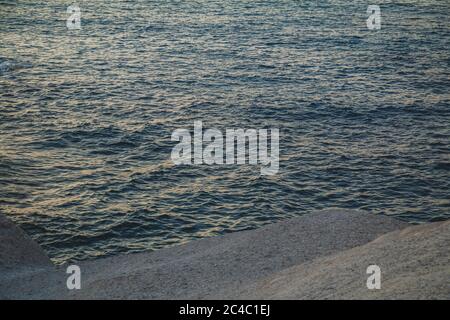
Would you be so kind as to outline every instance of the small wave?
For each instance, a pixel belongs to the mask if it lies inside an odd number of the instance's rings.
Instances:
[[[15,61],[11,59],[1,58],[0,56],[0,75],[2,75],[8,72],[19,69],[30,67],[30,64],[25,62],[21,62]]]

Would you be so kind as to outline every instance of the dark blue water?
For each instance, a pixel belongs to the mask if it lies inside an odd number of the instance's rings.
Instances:
[[[80,31],[66,30],[66,1],[12,1],[0,3],[0,210],[20,225],[45,248],[56,263],[119,253],[156,249],[203,237],[252,228],[280,219],[309,213],[313,210],[332,207],[360,209],[398,217],[414,223],[450,218],[450,68],[450,1],[402,1],[400,5],[378,0],[382,13],[382,30],[366,30],[366,1],[81,1],[82,27]],[[192,127],[195,120],[202,120],[205,128],[280,128],[280,170],[276,176],[261,176],[256,166],[175,166],[170,159],[172,130]]]

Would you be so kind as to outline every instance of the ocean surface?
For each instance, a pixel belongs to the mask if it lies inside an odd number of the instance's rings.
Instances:
[[[169,1],[79,1],[82,30],[67,30],[67,1],[0,1],[0,210],[23,228],[44,247],[55,262],[60,263],[122,253],[157,249],[204,237],[253,228],[277,220],[309,213],[313,210],[334,207],[368,210],[373,213],[394,216],[413,223],[450,218],[450,1],[444,1],[329,1],[231,1],[225,0]],[[280,170],[275,176],[261,176],[259,167],[250,165],[175,166],[170,159],[173,130],[181,128],[193,129],[194,120],[202,120],[204,128],[280,128]],[[367,4],[381,5],[382,30],[367,30]]]

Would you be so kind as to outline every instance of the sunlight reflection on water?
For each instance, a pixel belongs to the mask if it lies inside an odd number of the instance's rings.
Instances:
[[[380,31],[371,32],[366,29],[366,3],[362,1],[331,1],[321,4],[311,1],[81,1],[82,31],[66,30],[66,1],[18,1],[16,5],[3,6],[0,12],[0,103],[0,192],[1,209],[42,244],[57,263],[111,254],[156,249],[201,237],[251,228],[280,219],[330,207],[357,208],[400,217],[413,223],[449,217],[450,160],[449,155],[449,54],[448,19],[450,4],[443,1],[389,3],[380,0],[384,22]],[[194,120],[203,120],[205,128],[280,128],[280,173],[272,177],[259,177],[259,170],[253,166],[175,166],[170,162],[171,132],[178,128],[192,128]]]

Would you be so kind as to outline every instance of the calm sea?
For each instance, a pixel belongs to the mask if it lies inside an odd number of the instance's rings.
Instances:
[[[450,218],[450,18],[450,1],[376,1],[251,1],[241,0],[79,1],[82,30],[68,30],[66,25],[68,1],[0,1],[0,210],[23,228],[47,250],[56,263],[128,252],[151,250],[228,232],[249,229],[284,218],[307,214],[316,209],[336,207],[368,210],[373,213],[394,216],[415,223]],[[261,176],[259,168],[247,165],[211,166],[175,166],[170,159],[172,131],[179,128],[192,129],[195,120],[202,120],[204,128],[280,128],[280,170],[275,176]],[[367,4],[381,5],[382,30],[367,30]]]

